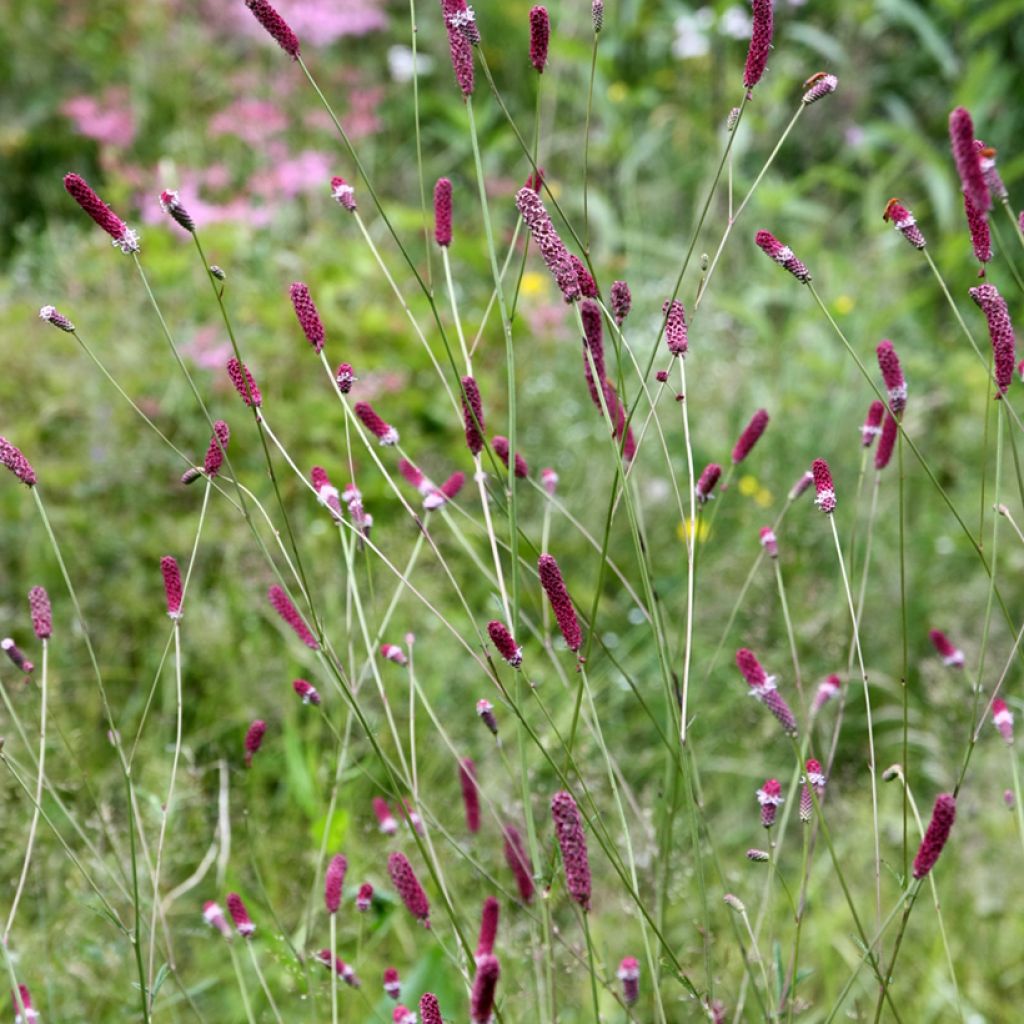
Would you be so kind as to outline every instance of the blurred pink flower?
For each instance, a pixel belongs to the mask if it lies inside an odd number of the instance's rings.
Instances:
[[[294,31],[304,47],[325,47],[346,36],[360,36],[387,27],[388,19],[382,3],[377,0],[277,0],[276,5],[282,15]],[[239,5],[230,11],[237,27],[250,36],[267,39],[265,32],[243,6]]]
[[[128,89],[122,88],[107,89],[98,97],[83,94],[69,98],[61,106],[61,111],[72,123],[77,133],[100,143],[126,149],[132,144],[136,133],[134,116],[129,103]]]
[[[200,368],[222,370],[226,360],[233,354],[230,342],[222,339],[222,332],[215,327],[202,327],[196,331],[190,341],[180,347],[181,354]]]
[[[261,143],[269,137],[285,130],[289,122],[288,117],[276,104],[264,100],[240,98],[213,116],[208,123],[207,130],[213,136],[233,135],[248,143],[255,144]]]

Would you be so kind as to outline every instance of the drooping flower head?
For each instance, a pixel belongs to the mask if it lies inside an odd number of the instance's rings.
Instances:
[[[623,1001],[628,1006],[633,1006],[639,999],[639,982],[640,972],[638,960],[634,957],[626,957],[621,960],[616,975],[623,985]]]
[[[974,129],[970,113],[963,107],[957,107],[951,113],[949,119],[949,129],[952,153],[964,193],[968,195],[977,210],[984,215],[991,207],[991,198],[981,166],[980,155],[976,146]]]
[[[615,280],[612,285],[610,291],[610,307],[617,325],[621,326],[631,310],[632,299],[630,290],[626,280]]]
[[[324,892],[325,904],[328,914],[336,914],[341,905],[343,887],[348,865],[347,859],[341,854],[336,854],[329,862],[325,875]]]
[[[895,198],[890,198],[883,214],[883,220],[892,223],[893,227],[916,249],[925,249],[926,241],[912,213]]]
[[[549,496],[553,496],[556,492],[559,479],[557,472],[552,468],[546,467],[541,469],[540,474],[540,478],[542,485]]]
[[[834,512],[837,503],[835,490],[830,469],[826,460],[819,458],[813,461],[812,466],[813,478],[816,490],[816,496],[815,503],[820,510],[827,514]]]
[[[346,210],[354,213],[357,209],[357,204],[354,187],[350,184],[342,177],[338,176],[334,176],[331,180],[331,198],[338,202]]]
[[[575,301],[581,298],[581,290],[577,275],[566,247],[558,235],[542,201],[536,191],[530,187],[525,187],[516,194],[515,203],[532,236],[548,269],[552,274],[566,301]]]
[[[1013,728],[1014,724],[1014,715],[1004,700],[996,698],[992,703],[993,722],[1003,738],[1008,744],[1012,744],[1014,740]]]
[[[838,78],[833,74],[822,71],[813,75],[804,82],[805,93],[802,98],[802,103],[807,107],[837,90]]]
[[[991,234],[986,214],[980,211],[967,192],[963,192],[964,210],[973,251],[976,259],[981,265],[979,276],[984,276],[984,265],[992,261]]]
[[[510,446],[508,438],[496,434],[492,440],[492,448],[507,468],[509,465]],[[524,479],[528,476],[528,466],[522,455],[517,451],[514,456],[514,473],[517,478]]]
[[[356,402],[353,408],[357,416],[366,428],[376,436],[381,446],[395,446],[399,440],[399,435],[397,430],[382,419],[368,402]]]
[[[571,898],[586,911],[590,909],[591,889],[591,875],[586,840],[581,817],[575,800],[568,791],[559,791],[553,797],[551,803],[551,813],[566,875],[567,890]]]
[[[91,219],[111,237],[114,246],[119,248],[124,254],[134,254],[140,251],[138,234],[127,226],[101,199],[82,177],[76,174],[70,173],[64,176],[64,188]]]
[[[58,329],[67,333],[73,333],[76,329],[74,324],[66,316],[61,313],[52,305],[42,306],[39,312],[39,318],[51,324]]]
[[[603,340],[603,327],[600,307],[593,299],[585,298],[580,305],[580,314],[584,332],[583,362],[585,378],[591,399],[598,411],[602,408],[601,394],[606,377]]]
[[[268,589],[268,599],[271,605],[286,624],[290,626],[302,642],[312,650],[320,650],[320,645],[293,604],[288,596],[280,586],[274,585]]]
[[[698,503],[704,504],[713,498],[713,491],[721,475],[721,467],[716,463],[710,463],[703,470],[695,486],[695,493]]]
[[[532,903],[535,890],[533,879],[533,866],[520,833],[514,826],[508,825],[504,829],[504,853],[506,861],[515,878],[520,897],[523,903],[527,905]]]
[[[773,0],[753,0],[753,10],[752,33],[745,65],[743,83],[748,92],[759,82],[766,68],[773,37]]]
[[[798,730],[795,717],[788,705],[777,689],[777,677],[767,675],[753,652],[745,648],[740,648],[736,654],[736,664],[750,688],[750,693],[768,708],[780,723],[787,734],[795,736]]]
[[[213,425],[213,431],[204,460],[203,472],[211,478],[216,476],[223,464],[230,439],[230,428],[224,420],[216,420]]]
[[[333,969],[338,977],[351,987],[356,989],[360,988],[360,981],[353,968],[339,957],[335,957],[333,963]],[[315,959],[330,970],[332,966],[331,950],[327,949],[322,949],[315,955]]]
[[[887,467],[891,459],[894,449],[899,430],[897,421],[887,410],[885,413],[878,446],[876,450],[874,462],[876,470],[881,470]]]
[[[296,316],[305,336],[318,355],[322,351],[325,339],[325,330],[316,306],[311,296],[308,286],[301,282],[295,282],[290,287],[289,293]]]
[[[227,372],[232,384],[246,405],[259,408],[262,402],[261,392],[253,376],[246,365],[233,357],[228,360],[226,367]]]
[[[388,643],[383,643],[380,647],[381,656],[385,659],[401,666],[406,666],[408,663],[408,659],[405,653],[399,645]]]
[[[178,564],[173,556],[164,556],[161,560],[161,572],[163,577],[168,615],[172,620],[180,618],[183,592],[182,580]]]
[[[813,701],[811,710],[812,714],[817,714],[823,706],[839,692],[841,685],[841,681],[839,676],[833,674],[828,676],[820,682]]]
[[[303,703],[317,706],[321,704],[321,698],[319,693],[308,681],[301,679],[295,679],[292,684],[293,690]]]
[[[221,908],[215,901],[206,901],[203,906],[203,918],[211,926],[216,928],[225,939],[230,940],[233,934],[225,918]]]
[[[462,380],[463,393],[461,398],[463,411],[466,443],[471,453],[475,456],[479,455],[484,445],[484,438],[483,433],[485,426],[482,403],[478,386],[474,378],[466,375]]]
[[[807,267],[797,258],[789,247],[784,245],[769,232],[761,229],[755,236],[756,244],[772,259],[803,283],[809,283],[812,279]]]
[[[31,674],[34,670],[34,663],[28,659],[12,638],[7,637],[0,640],[0,647],[16,667],[26,675]]]
[[[761,809],[761,819],[763,827],[770,828],[774,825],[777,809],[784,800],[781,794],[781,785],[777,779],[768,779],[761,788],[755,792]]]
[[[500,975],[499,960],[494,956],[490,954],[478,958],[470,999],[470,1019],[473,1024],[490,1024],[494,1008],[496,989]]]
[[[183,205],[178,192],[174,190],[165,190],[160,193],[159,200],[161,208],[181,227],[189,233],[195,233],[195,223],[188,211]]]
[[[799,811],[800,820],[805,823],[810,822],[813,813],[814,795],[820,799],[823,795],[826,781],[819,761],[811,757],[806,763],[806,773],[803,779]],[[812,796],[811,787],[815,790]]]
[[[370,908],[372,904],[374,890],[372,884],[363,882],[359,888],[355,902],[356,910],[361,913],[367,912]]]
[[[476,777],[476,766],[474,761],[468,757],[459,761],[459,775],[468,832],[472,834],[479,832],[480,826],[480,815],[479,792]]]
[[[732,452],[732,464],[739,464],[748,456],[764,432],[769,422],[769,415],[765,409],[758,409],[740,435]]]
[[[549,554],[542,554],[538,561],[538,570],[541,585],[547,596],[564,639],[569,649],[578,653],[582,645],[583,637],[577,616],[563,579],[561,571],[555,558]]]
[[[770,861],[770,852],[755,848],[751,848],[746,851],[746,858],[753,863],[764,863]]]
[[[32,466],[22,452],[5,438],[0,435],[0,463],[16,476],[20,481],[30,487],[35,486],[37,478]]]
[[[233,892],[228,894],[226,901],[228,909],[238,934],[245,938],[250,938],[255,931],[255,926],[250,917],[243,901],[239,894]]]
[[[410,914],[422,922],[425,927],[429,928],[429,901],[406,855],[397,851],[390,854],[387,865],[388,873],[397,892]]]
[[[42,586],[34,586],[30,590],[28,595],[31,619],[36,636],[42,640],[48,639],[52,634],[52,613],[50,601],[47,591]]]
[[[664,331],[668,349],[671,355],[680,357],[685,356],[688,346],[688,334],[684,306],[679,300],[671,301],[667,300],[663,305],[662,311],[665,316],[665,327]]]
[[[503,659],[513,668],[519,668],[522,662],[523,656],[522,648],[518,645],[508,628],[501,621],[493,620],[488,623],[487,630],[492,642]]]
[[[492,896],[488,896],[484,901],[482,909],[478,943],[475,954],[477,961],[483,956],[492,954],[494,949],[499,921],[500,907],[498,900]]]
[[[274,7],[266,0],[245,0],[247,6],[266,31],[293,60],[298,59],[300,52],[300,46],[298,38]]]
[[[547,9],[542,6],[535,6],[529,11],[530,33],[530,44],[529,51],[531,64],[538,73],[543,73],[547,61],[550,33],[550,23]]]
[[[496,736],[498,732],[498,726],[496,718],[493,711],[493,706],[487,699],[479,699],[476,705],[476,713],[484,724],[492,734]]]
[[[1015,337],[1006,302],[993,284],[983,284],[970,289],[969,294],[985,315],[994,355],[994,375],[997,386],[1001,394],[1005,394],[1012,382],[1015,359]]]
[[[449,178],[442,177],[436,181],[433,195],[435,227],[435,240],[440,247],[450,247],[452,240],[452,183]]]
[[[956,808],[955,798],[949,793],[939,794],[935,801],[931,819],[914,860],[913,869],[913,877],[917,879],[925,877],[932,869],[939,858],[948,839],[955,820]]]
[[[876,438],[881,432],[881,422],[886,408],[880,400],[873,400],[869,407],[864,423],[861,428],[861,443],[864,448],[870,448]]]
[[[398,970],[394,966],[390,966],[385,969],[383,977],[383,988],[386,995],[390,998],[397,1001],[399,999],[401,991],[401,984]]]
[[[964,666],[965,660],[964,653],[949,640],[945,633],[934,628],[929,633],[930,640],[946,666],[960,668]]]
[[[254,756],[259,750],[262,744],[266,731],[266,723],[262,720],[257,719],[251,723],[246,733],[244,741],[245,761],[246,767],[251,767]]]
[[[316,493],[318,502],[325,507],[329,509],[337,520],[341,521],[342,515],[339,491],[331,482],[325,468],[318,466],[313,466],[310,472],[310,478],[312,486]]]

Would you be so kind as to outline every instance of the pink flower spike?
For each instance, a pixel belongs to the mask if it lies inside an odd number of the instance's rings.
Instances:
[[[342,854],[336,854],[329,862],[325,875],[325,881],[324,896],[326,909],[329,914],[336,914],[341,904],[343,887],[348,865],[347,860]]]
[[[99,197],[83,178],[76,174],[71,173],[64,176],[64,188],[90,218],[112,238],[114,246],[118,247],[125,254],[134,254],[140,251],[137,233],[130,229]]]
[[[257,719],[252,722],[248,729],[244,740],[245,758],[245,763],[246,767],[251,767],[254,756],[259,750],[262,744],[266,731],[266,723],[262,720]]]
[[[383,988],[386,995],[393,1000],[398,1000],[400,996],[401,988],[399,973],[395,967],[392,966],[385,969],[383,977]]]
[[[227,895],[227,906],[238,934],[245,938],[251,937],[255,931],[255,926],[250,917],[243,901],[239,894],[232,892]]]
[[[300,54],[300,46],[298,38],[274,7],[266,0],[245,0],[247,6],[265,30],[293,60],[297,60]]]
[[[680,357],[685,356],[688,348],[688,333],[684,306],[679,300],[672,301],[666,300],[663,306],[662,311],[666,318],[664,331],[668,349],[671,355]]]
[[[493,705],[485,699],[480,699],[476,705],[476,712],[490,732],[496,737],[498,733],[498,724],[493,712]]]
[[[935,801],[931,819],[914,860],[913,869],[913,878],[918,879],[925,877],[932,869],[939,858],[948,839],[955,820],[956,808],[955,798],[950,794],[939,794]]]
[[[159,200],[161,208],[181,227],[189,233],[195,233],[195,224],[192,218],[181,202],[179,194],[176,190],[165,190],[160,193]]]
[[[591,875],[586,840],[581,817],[576,802],[568,791],[559,791],[552,798],[551,811],[566,876],[567,890],[570,896],[585,911],[589,910],[591,895]]]
[[[33,1007],[30,991],[27,985],[20,983],[16,994],[12,993],[12,1000],[15,1016],[15,1024],[38,1024],[39,1020],[38,1012]]]
[[[398,827],[398,823],[396,819],[393,815],[387,802],[382,797],[374,797],[372,801],[373,810],[377,818],[379,827],[381,832],[386,835],[392,835],[397,832]]]
[[[492,445],[493,449],[507,468],[509,464],[509,442],[507,438],[501,435],[496,435],[492,440]],[[516,451],[514,459],[514,473],[517,478],[524,479],[528,476],[528,467],[524,458]]]
[[[341,176],[336,176],[331,178],[331,198],[338,202],[344,209],[350,212],[355,212],[357,208],[354,187],[348,183]]]
[[[442,1018],[437,998],[434,994],[427,992],[422,996],[419,1005],[421,1024],[443,1024],[443,1018]]]
[[[567,249],[558,235],[539,195],[532,187],[527,186],[516,193],[515,202],[518,209],[540,251],[542,257],[567,302],[578,301],[582,295],[579,281]]]
[[[303,282],[295,282],[290,286],[289,293],[296,316],[305,336],[318,355],[322,351],[325,339],[325,331],[316,306],[313,301],[308,287]]]
[[[1015,359],[1015,337],[1006,302],[994,285],[984,284],[970,289],[969,294],[982,311],[986,318],[994,356],[994,375],[997,386],[1001,394],[1005,394],[1012,382]]]
[[[474,67],[472,47],[473,43],[469,33],[476,30],[472,17],[472,12],[468,10],[465,0],[441,0],[441,6],[448,38],[451,60],[457,83],[464,97],[472,95],[474,88]]]
[[[495,956],[488,954],[477,959],[477,967],[470,998],[470,1017],[472,1024],[490,1024],[494,1007],[496,989],[500,975],[500,964]]]
[[[37,483],[37,477],[30,463],[20,450],[5,438],[0,435],[0,463],[13,473],[17,478],[27,486],[32,487]]]
[[[398,467],[404,479],[422,495],[430,494],[434,490],[434,486],[414,464],[403,458],[399,460]]]
[[[442,247],[450,247],[452,240],[452,182],[447,178],[442,177],[436,181],[433,195],[435,226],[435,238],[438,245]]]
[[[803,283],[810,283],[812,279],[807,267],[795,256],[790,248],[784,245],[769,232],[761,229],[755,236],[756,244],[772,259]]]
[[[975,259],[982,265],[978,276],[983,277],[985,273],[984,265],[992,260],[991,236],[987,216],[975,206],[969,195],[963,192],[964,209]]]
[[[638,960],[634,957],[626,957],[621,960],[617,972],[617,978],[623,983],[623,1001],[628,1006],[633,1006],[639,999],[639,982],[640,972]]]
[[[879,442],[874,461],[875,468],[879,471],[887,467],[893,453],[898,433],[898,424],[896,420],[887,410],[885,414]]]
[[[268,598],[272,606],[285,623],[290,626],[302,642],[312,650],[320,650],[320,645],[287,595],[280,586],[274,585],[268,589]]]
[[[766,410],[760,408],[754,415],[739,437],[732,452],[732,461],[734,465],[742,462],[750,453],[764,432],[769,422],[769,416]]]
[[[226,366],[227,372],[232,384],[246,405],[252,407],[260,407],[262,402],[262,396],[253,376],[246,365],[233,357],[228,360]]]
[[[570,254],[569,258],[576,273],[582,296],[585,298],[596,299],[598,294],[595,280],[586,266],[575,254]]]
[[[547,596],[566,644],[571,651],[578,653],[582,645],[583,637],[575,610],[567,590],[558,564],[554,557],[549,554],[542,554],[538,561],[538,570],[541,585]]]
[[[203,917],[206,922],[217,929],[225,939],[230,940],[232,937],[232,933],[221,908],[215,901],[206,901],[203,906]]]
[[[835,92],[838,85],[838,78],[833,74],[825,72],[818,72],[807,79],[804,83],[805,92],[802,98],[802,104],[808,106]]]
[[[825,779],[820,762],[812,758],[806,761],[806,773],[803,780],[799,811],[800,820],[805,823],[811,822],[815,794],[819,799],[823,796],[825,785]],[[814,789],[813,796],[810,787]]]
[[[230,439],[230,429],[224,420],[216,420],[213,425],[213,431],[204,460],[203,471],[210,478],[215,477],[218,473],[223,464]]]
[[[799,478],[790,490],[788,496],[789,501],[794,501],[809,489],[814,480],[813,472],[809,471],[805,471],[803,475]]]
[[[559,479],[557,472],[553,469],[549,467],[545,467],[540,472],[540,479],[545,491],[549,496],[553,496],[556,492]]]
[[[535,6],[529,11],[530,33],[530,62],[538,73],[543,73],[547,61],[550,35],[550,24],[548,12],[544,6]]]
[[[604,0],[592,0],[591,10],[592,18],[592,23],[595,35],[599,35],[603,29],[604,7]]]
[[[475,956],[478,963],[482,957],[493,953],[499,921],[500,907],[498,900],[492,896],[488,896],[483,903],[480,928]]]
[[[773,0],[753,0],[753,12],[752,33],[745,65],[743,83],[748,92],[759,82],[766,68],[773,37]]]
[[[42,640],[48,639],[52,633],[52,611],[50,601],[46,590],[40,586],[32,587],[28,594],[30,613],[34,631],[37,637]]]
[[[476,778],[476,768],[475,763],[472,759],[466,758],[459,762],[459,776],[465,811],[467,828],[471,834],[476,834],[480,828],[480,817],[479,794]]]
[[[775,533],[769,525],[761,528],[759,535],[761,545],[769,556],[774,559],[778,557],[778,549],[777,538]]]
[[[861,428],[861,443],[864,448],[870,448],[876,438],[881,432],[881,422],[886,408],[880,400],[874,400],[869,407],[864,423]]]
[[[366,428],[376,436],[381,446],[393,446],[398,444],[399,438],[398,431],[386,422],[378,415],[370,404],[365,402],[357,402],[354,407],[355,413]]]
[[[39,312],[39,318],[51,324],[58,329],[67,333],[74,333],[76,329],[74,324],[65,316],[61,313],[52,305],[42,306]]]
[[[451,500],[455,498],[461,490],[465,482],[465,474],[460,471],[456,471],[442,484],[440,490],[446,499]]]
[[[768,708],[780,723],[787,735],[796,736],[798,731],[795,717],[783,697],[778,693],[776,677],[767,675],[754,654],[749,649],[743,648],[736,652],[736,664],[750,687],[750,693]]]
[[[839,693],[841,685],[841,681],[838,675],[828,675],[819,685],[812,706],[811,711],[812,715],[817,714],[826,703]]]
[[[466,442],[471,454],[478,456],[484,446],[484,436],[485,424],[481,399],[478,386],[474,378],[466,375],[462,380],[463,394],[461,398]]]
[[[335,377],[335,382],[339,392],[344,395],[349,394],[356,379],[354,375],[353,367],[347,363],[343,363],[338,366]]]
[[[393,885],[402,901],[411,915],[421,921],[429,929],[429,901],[407,857],[402,852],[394,852],[388,858],[387,869]]]
[[[34,671],[34,663],[27,658],[12,638],[8,637],[0,640],[0,647],[7,655],[13,664],[21,671],[27,675]]]
[[[944,665],[949,667],[962,668],[966,662],[963,652],[953,644],[942,631],[934,629],[929,632],[929,637],[937,652],[943,660]]]
[[[535,888],[533,880],[533,866],[520,833],[514,826],[509,825],[504,828],[504,853],[506,862],[515,877],[521,901],[526,905],[532,904]]]
[[[713,499],[713,490],[721,475],[721,467],[715,463],[710,463],[703,470],[695,486],[695,495],[698,503],[702,505]]]
[[[310,472],[310,480],[317,497],[319,503],[329,509],[338,521],[343,517],[337,488],[332,485],[325,469],[319,466],[313,466]]]
[[[522,662],[523,656],[522,648],[518,646],[508,628],[501,621],[493,620],[488,623],[488,634],[502,658],[513,668],[519,668]]]
[[[393,1010],[392,1018],[393,1024],[417,1024],[417,1016],[415,1012],[401,1004]]]
[[[163,577],[166,599],[168,616],[174,620],[181,618],[181,607],[183,592],[182,582],[178,564],[172,556],[164,556],[161,560],[161,570]]]
[[[949,129],[952,153],[961,182],[962,189],[970,198],[975,207],[984,215],[991,207],[991,199],[982,169],[980,155],[976,146],[974,129],[970,113],[963,107],[957,107],[951,113],[949,119]]]
[[[894,228],[916,249],[925,249],[926,241],[912,213],[895,198],[891,198],[888,203],[883,214],[883,220],[892,223]]]
[[[753,848],[746,851],[746,858],[750,861],[756,863],[762,863],[770,861],[770,856],[769,852],[759,849]]]
[[[756,793],[761,810],[762,827],[771,828],[775,821],[777,808],[785,801],[781,794],[781,784],[775,779],[768,779]]]
[[[615,280],[612,285],[610,291],[610,307],[616,322],[617,326],[621,326],[631,310],[631,293],[627,282],[623,280]]]
[[[816,493],[815,503],[820,510],[827,514],[833,513],[837,504],[835,491],[831,473],[827,461],[819,458],[812,463],[812,470]]]
[[[1007,704],[1001,698],[996,698],[992,703],[993,722],[1002,737],[1008,744],[1012,744],[1014,740],[1013,728],[1014,724],[1014,717]]]
[[[905,409],[907,398],[907,386],[899,360],[891,341],[885,339],[878,344],[876,351],[879,367],[888,392],[889,406],[893,414],[897,416]]]
[[[381,645],[380,650],[381,655],[384,659],[405,667],[408,663],[408,659],[400,646],[392,644],[386,643]]]
[[[317,706],[321,705],[321,698],[318,692],[308,681],[301,679],[295,679],[292,684],[294,692],[301,698],[303,704],[307,704]]]
[[[367,912],[370,908],[372,904],[374,890],[372,884],[363,882],[358,891],[355,903],[357,911],[361,913]]]

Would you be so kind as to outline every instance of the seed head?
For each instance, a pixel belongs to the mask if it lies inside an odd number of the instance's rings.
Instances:
[[[111,237],[114,246],[119,248],[125,254],[134,254],[140,251],[137,233],[130,229],[99,197],[83,178],[76,174],[67,174],[64,178],[64,188],[91,219]]]
[[[204,460],[203,471],[209,478],[215,477],[223,464],[230,438],[230,429],[224,420],[216,420],[213,425],[213,431]]]
[[[841,681],[838,675],[828,675],[819,685],[812,706],[811,711],[812,715],[817,714],[823,706],[839,692],[841,685]]]
[[[67,333],[73,333],[76,328],[72,322],[52,305],[46,305],[41,308],[39,314],[39,318],[51,324],[55,327]]]
[[[755,236],[756,244],[772,259],[803,283],[810,283],[812,279],[807,267],[796,257],[788,246],[784,245],[770,233],[764,230],[759,230]]]
[[[949,129],[952,153],[961,182],[962,189],[970,198],[975,207],[984,215],[991,207],[991,198],[981,166],[980,155],[976,146],[974,129],[970,113],[963,107],[957,107],[951,113],[949,119]]]
[[[552,274],[566,301],[577,301],[581,296],[580,283],[566,247],[558,235],[539,195],[532,187],[527,186],[516,193],[515,203],[534,240],[548,269]]]
[[[442,247],[450,247],[452,240],[452,182],[447,178],[442,177],[436,181],[433,195],[435,224],[435,238],[438,245]]]
[[[509,825],[504,828],[504,853],[506,862],[515,877],[521,901],[527,905],[532,904],[535,888],[533,880],[533,866],[520,833],[514,826]]]
[[[459,762],[459,774],[468,831],[472,834],[476,834],[480,827],[480,817],[479,794],[476,778],[476,768],[475,763],[472,759],[466,758]]]
[[[932,869],[939,858],[948,839],[955,819],[956,809],[955,798],[950,794],[944,793],[937,797],[934,804],[931,819],[914,860],[913,869],[913,877],[917,879],[925,877]]]
[[[512,667],[517,669],[521,665],[523,656],[522,648],[517,645],[511,633],[503,623],[497,620],[493,620],[488,623],[487,629],[492,642],[500,655]]]
[[[175,620],[181,618],[181,606],[183,593],[182,580],[178,564],[173,556],[164,556],[161,560],[161,569],[165,590],[168,616]]]
[[[623,985],[623,1001],[628,1006],[633,1006],[639,999],[639,982],[640,972],[638,960],[634,957],[626,957],[621,960],[616,975]]]
[[[294,692],[299,696],[303,703],[318,706],[321,704],[321,698],[318,692],[308,681],[301,679],[295,679],[292,684]]]
[[[576,802],[568,791],[559,791],[552,798],[551,811],[566,876],[567,890],[570,896],[585,911],[590,910],[591,888],[591,875],[585,835],[580,814]]]
[[[995,381],[1001,394],[1005,394],[1012,382],[1015,359],[1015,337],[1006,302],[993,284],[983,284],[970,289],[969,294],[985,315],[993,349]]]
[[[630,312],[632,302],[630,288],[625,280],[615,280],[612,285],[610,291],[610,306],[617,325],[621,327]]]
[[[583,637],[575,610],[567,590],[558,564],[554,557],[549,554],[542,554],[538,561],[538,570],[541,585],[547,596],[564,639],[569,649],[578,653],[582,645]]]
[[[801,101],[806,107],[836,91],[838,80],[835,75],[824,72],[818,72],[804,82],[805,92]]]
[[[770,417],[765,409],[759,409],[754,415],[739,437],[732,452],[732,461],[734,465],[743,461],[749,454],[766,429]]]
[[[34,486],[38,480],[31,465],[21,451],[4,437],[0,436],[0,463],[13,473],[20,481],[30,487]]]
[[[996,166],[996,159],[997,151],[976,138],[975,145],[979,155],[979,161],[986,184],[992,194],[1001,201],[1007,201],[1008,193]]]
[[[476,705],[476,712],[490,732],[496,736],[498,732],[498,728],[497,721],[493,712],[493,705],[485,699],[480,699]]]
[[[13,664],[21,671],[27,675],[34,671],[34,663],[27,658],[12,638],[8,637],[0,640],[0,647],[7,655]]]
[[[279,585],[273,585],[268,590],[268,599],[271,605],[286,624],[290,626],[302,642],[312,650],[320,650],[320,645],[287,595]]]
[[[355,903],[357,911],[361,913],[367,912],[372,904],[374,890],[372,884],[363,882],[358,891]]]
[[[230,914],[238,934],[245,938],[250,938],[255,931],[255,926],[250,917],[243,901],[239,894],[233,892],[228,894],[226,902]]]
[[[507,438],[501,435],[496,435],[492,440],[492,446],[494,451],[499,457],[507,468],[509,464],[509,442]],[[514,458],[514,473],[517,478],[524,479],[528,476],[528,466],[524,458],[516,451]]]
[[[246,767],[251,767],[252,762],[255,755],[259,750],[262,744],[266,731],[266,723],[262,720],[257,719],[252,722],[247,731],[244,739],[245,761]]]
[[[463,395],[461,400],[463,412],[466,443],[470,451],[474,456],[478,455],[483,448],[485,423],[479,389],[474,378],[466,375],[462,380]]]
[[[331,178],[331,197],[336,201],[345,209],[350,212],[356,212],[357,206],[354,187],[339,175]]]
[[[831,514],[836,508],[836,496],[831,473],[827,461],[819,458],[812,463],[812,470],[816,493],[815,503],[820,510],[827,514]]]
[[[997,697],[992,704],[993,722],[1006,742],[1012,745],[1014,738],[1013,731],[1014,717],[1006,702]]]
[[[721,475],[721,467],[716,463],[711,463],[704,468],[695,486],[695,493],[698,503],[703,505],[714,497],[712,493]]]
[[[33,1008],[30,991],[27,985],[18,983],[17,993],[12,993],[12,1000],[15,1017],[15,1024],[38,1024],[39,1018],[37,1011]],[[21,1014],[24,1009],[24,1015]]]
[[[325,331],[316,306],[312,299],[308,286],[301,282],[295,282],[290,287],[289,293],[296,316],[305,336],[318,355],[322,351],[325,339]]]
[[[386,995],[395,1001],[400,997],[401,987],[400,979],[398,970],[395,967],[391,966],[385,969],[383,977],[383,988]]]
[[[324,892],[325,904],[328,914],[336,914],[341,904],[343,887],[348,865],[347,860],[342,854],[336,854],[329,863],[325,875],[325,885]]]
[[[37,637],[42,640],[48,639],[52,633],[52,613],[50,601],[46,590],[40,586],[33,586],[28,594],[30,613],[34,631]]]
[[[482,957],[493,953],[499,921],[500,906],[498,900],[492,896],[488,896],[483,903],[480,928],[475,956],[478,963]]]
[[[687,326],[683,304],[677,300],[671,301],[667,300],[663,305],[662,311],[666,318],[665,323],[665,336],[668,349],[671,355],[680,357],[685,356],[688,347]]]
[[[429,928],[429,901],[407,857],[402,852],[394,852],[388,858],[387,869],[393,885],[410,914],[422,922],[425,927]]]
[[[260,390],[247,366],[233,357],[228,360],[226,368],[231,382],[246,405],[257,408],[261,406],[262,400]]]
[[[776,534],[770,526],[766,526],[761,528],[759,535],[761,544],[770,558],[774,559],[778,557],[778,546]]]
[[[530,62],[538,73],[543,73],[547,61],[550,33],[550,25],[548,13],[544,6],[535,6],[529,11],[530,33]]]
[[[174,221],[186,231],[190,233],[195,233],[195,224],[192,218],[181,202],[179,192],[172,190],[165,190],[160,193],[159,201],[163,211],[169,214]]]
[[[398,431],[382,419],[368,402],[357,402],[354,406],[355,413],[366,428],[376,436],[381,446],[392,446],[397,445],[399,438]]]
[[[891,198],[888,203],[883,214],[883,220],[892,223],[894,228],[914,247],[919,250],[925,248],[926,241],[912,213],[895,198]]]
[[[964,653],[950,641],[944,632],[934,629],[929,632],[930,640],[946,666],[958,668],[962,668],[965,663]]]
[[[759,82],[766,68],[769,52],[772,46],[773,30],[773,0],[753,0],[753,12],[752,33],[745,65],[743,83],[748,92]]]
[[[763,827],[767,829],[772,827],[775,821],[777,808],[785,801],[781,794],[781,784],[775,779],[768,779],[761,788],[756,791],[757,798],[761,809],[761,819]]]
[[[864,423],[861,429],[861,440],[863,448],[870,448],[874,440],[881,432],[881,422],[886,408],[880,400],[874,400],[869,407]]]
[[[540,472],[540,477],[542,485],[549,496],[553,496],[556,492],[559,479],[557,472],[553,468],[545,467]]]
[[[206,901],[203,906],[203,917],[206,922],[217,929],[225,939],[230,940],[232,937],[232,933],[221,908],[215,901]]]
[[[899,360],[891,341],[886,339],[879,343],[876,350],[879,367],[888,392],[889,406],[893,414],[897,416],[905,409],[907,398],[907,386]]]

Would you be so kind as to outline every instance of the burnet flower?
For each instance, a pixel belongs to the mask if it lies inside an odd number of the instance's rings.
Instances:
[[[796,720],[786,701],[777,690],[777,678],[767,674],[752,651],[742,647],[736,653],[736,664],[750,688],[751,695],[770,710],[788,735],[795,736],[798,731]]]

